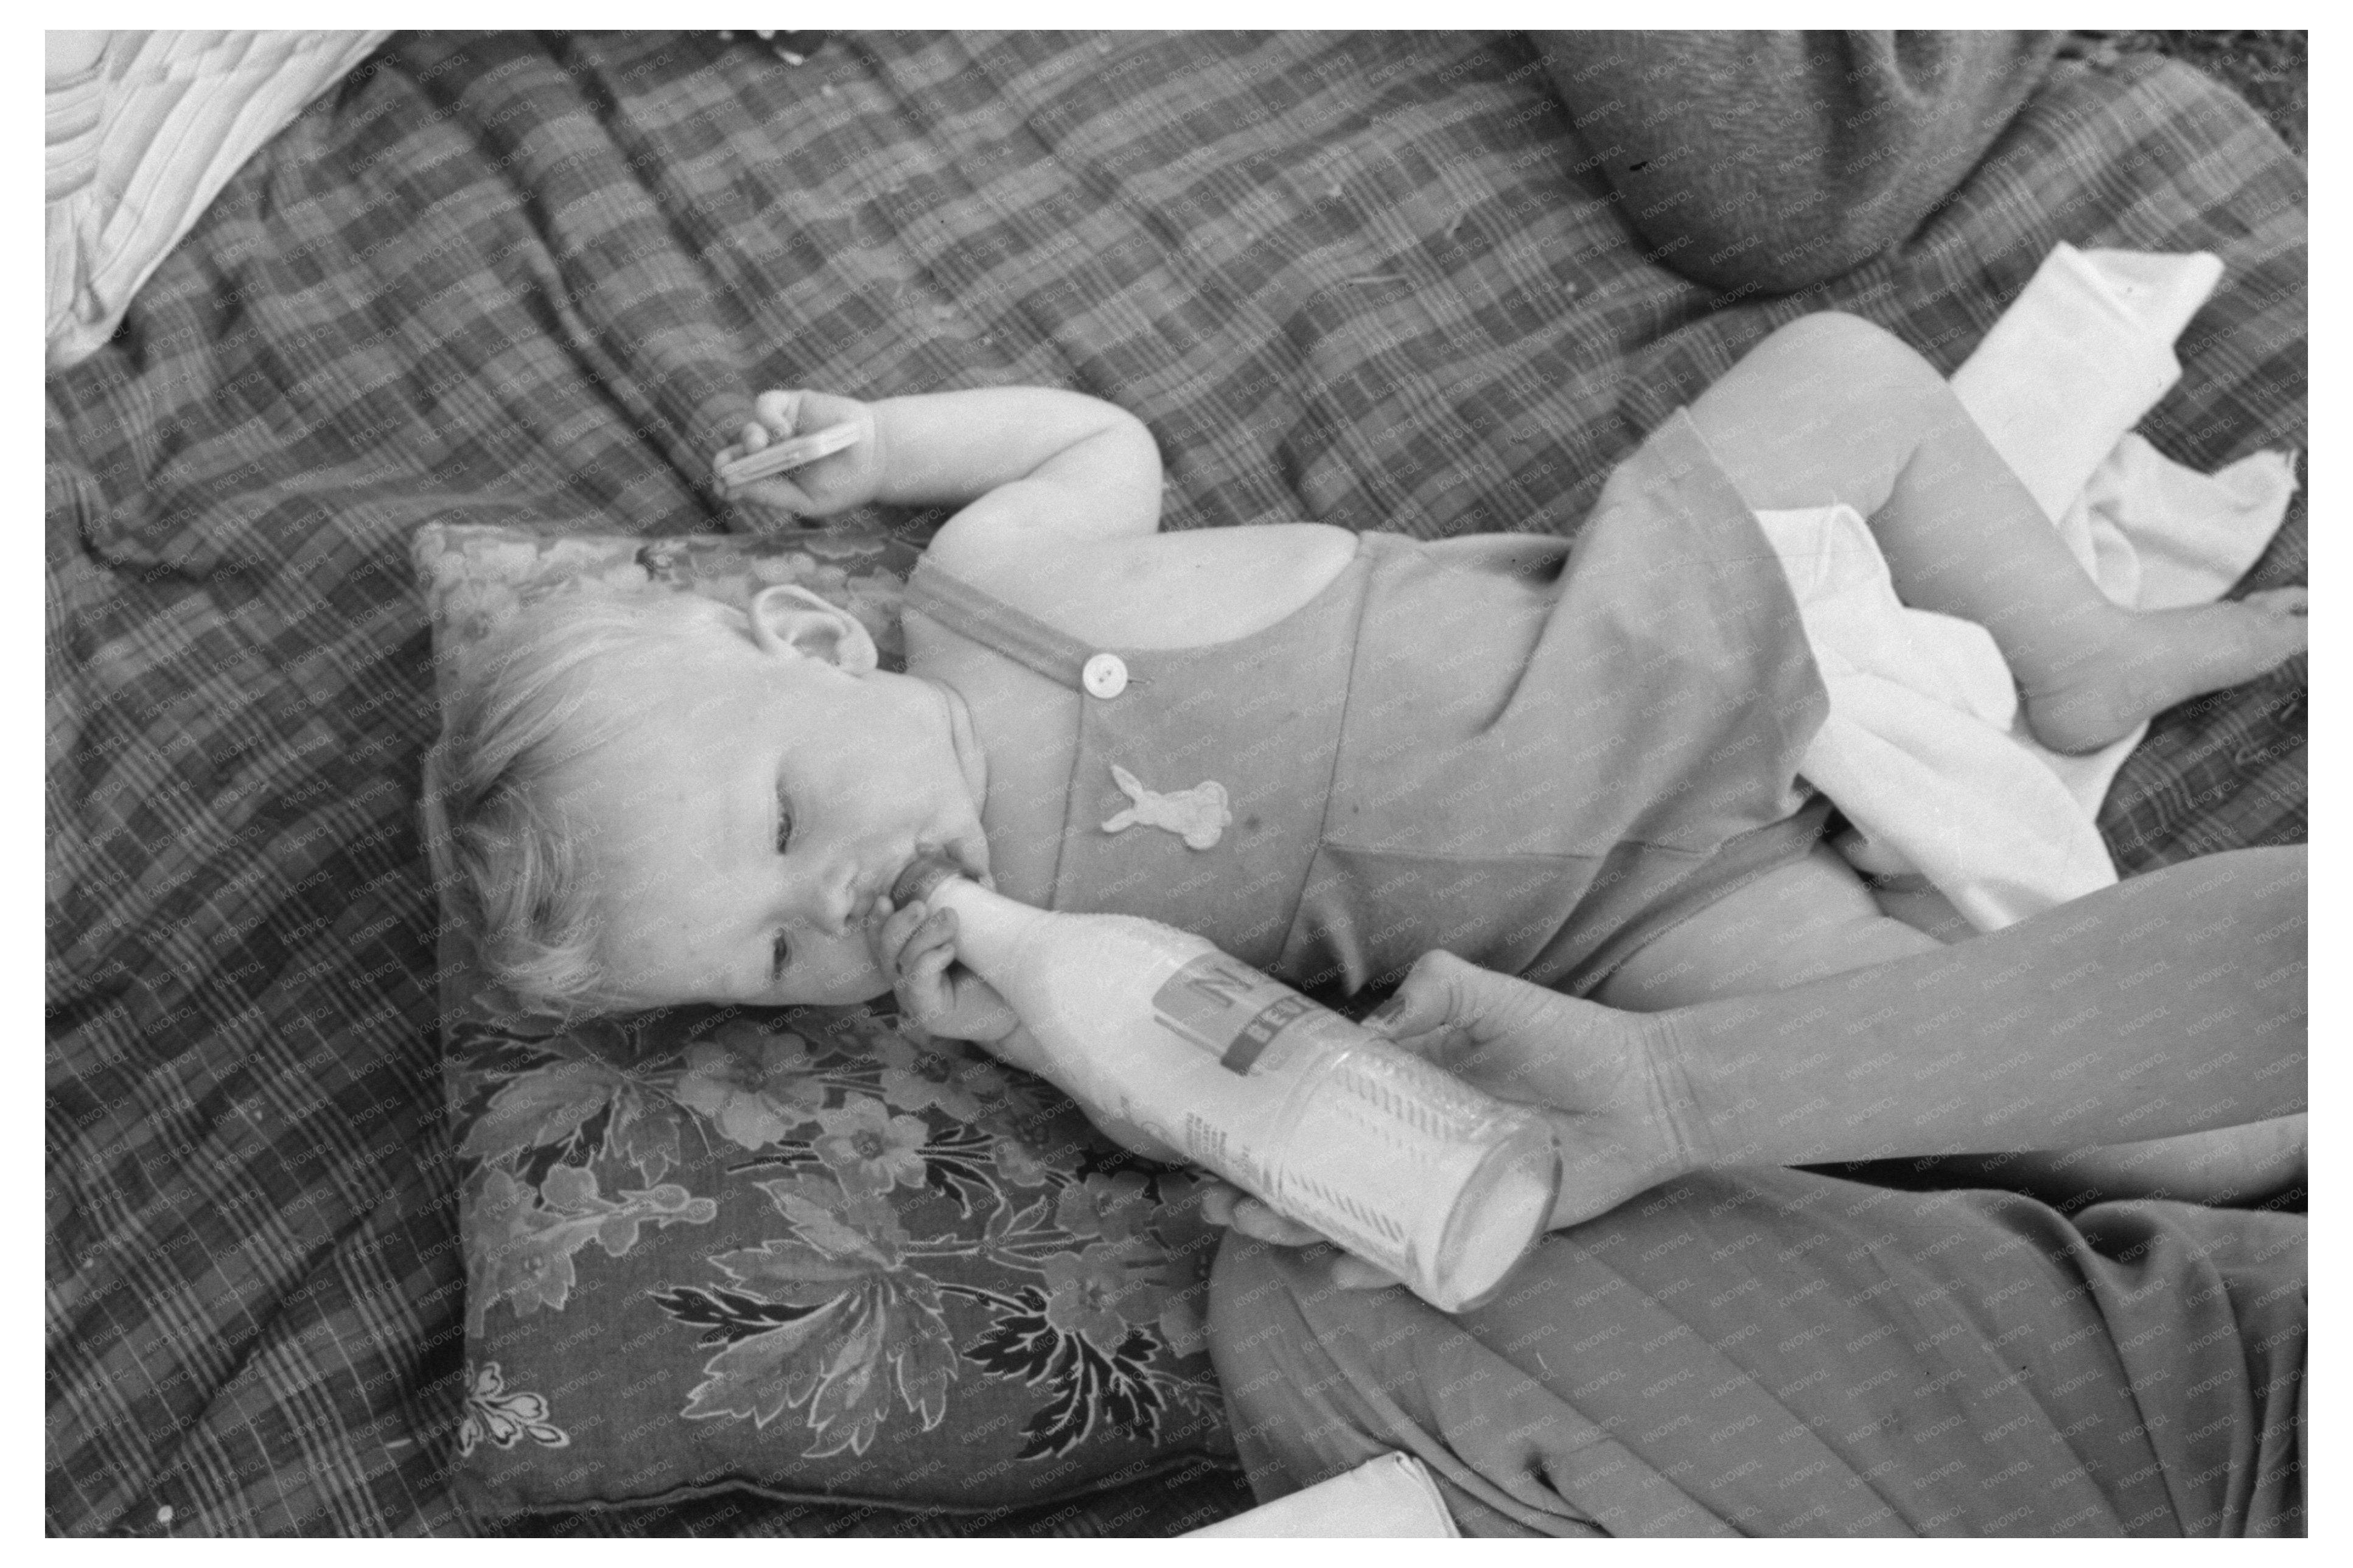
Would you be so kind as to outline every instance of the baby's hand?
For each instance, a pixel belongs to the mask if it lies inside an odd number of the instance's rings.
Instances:
[[[921,901],[893,910],[886,897],[874,907],[880,924],[869,927],[877,961],[894,979],[894,991],[903,1014],[934,1035],[994,1046],[1018,1028],[1018,1018],[989,984],[967,968],[955,964],[955,915],[948,909],[931,910]]]
[[[871,501],[879,491],[883,460],[872,408],[861,401],[807,390],[770,390],[760,395],[754,405],[756,418],[743,425],[739,440],[714,456],[714,479],[723,496],[748,500],[798,516],[828,517]],[[856,437],[845,448],[773,476],[737,483],[727,479],[727,467],[785,439],[844,427]]]
[[[902,1012],[934,1035],[979,1042],[1002,1061],[1052,1082],[1073,1099],[1099,1130],[1126,1149],[1159,1163],[1184,1164],[1184,1154],[1119,1115],[1119,1098],[1094,1062],[1083,1057],[1058,1058],[1021,1025],[1018,1016],[988,984],[968,969],[954,964],[956,921],[953,910],[932,910],[920,902],[894,910],[885,897],[875,908],[880,925],[869,926],[878,962],[898,979],[894,989]]]

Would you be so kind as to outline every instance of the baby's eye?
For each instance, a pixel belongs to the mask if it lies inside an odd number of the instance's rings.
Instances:
[[[774,937],[772,948],[772,982],[781,980],[790,962],[790,949],[788,937],[780,930]]]
[[[777,795],[777,820],[776,844],[776,852],[781,856],[788,850],[794,825],[793,814],[790,802],[780,784]]]

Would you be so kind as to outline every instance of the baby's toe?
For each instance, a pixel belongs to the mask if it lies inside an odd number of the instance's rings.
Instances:
[[[2242,658],[2246,668],[2234,673],[2241,679],[2249,679],[2306,649],[2309,633],[2306,589],[2296,587],[2264,591],[2248,595],[2241,604],[2240,631],[2246,646]]]

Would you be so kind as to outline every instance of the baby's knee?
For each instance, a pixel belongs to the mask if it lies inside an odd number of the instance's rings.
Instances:
[[[1944,378],[1916,352],[1888,330],[1854,314],[1834,310],[1811,313],[1787,323],[1767,336],[1752,353],[1777,361],[1780,372],[1837,386],[1883,407],[1887,399],[1905,400],[1919,395],[1945,390]]]
[[[1860,359],[1909,350],[1893,333],[1862,317],[1841,310],[1821,310],[1800,316],[1774,330],[1762,342],[1786,352],[1822,353]]]

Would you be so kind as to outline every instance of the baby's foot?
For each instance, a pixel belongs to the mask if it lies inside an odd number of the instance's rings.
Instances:
[[[2068,753],[2090,752],[2127,734],[2144,720],[2190,697],[2245,682],[2307,647],[2306,589],[2286,588],[2254,593],[2242,600],[2120,616],[2116,633],[2101,653],[2082,659],[2077,671],[2022,694],[2027,720],[2039,742],[2054,751]]]

